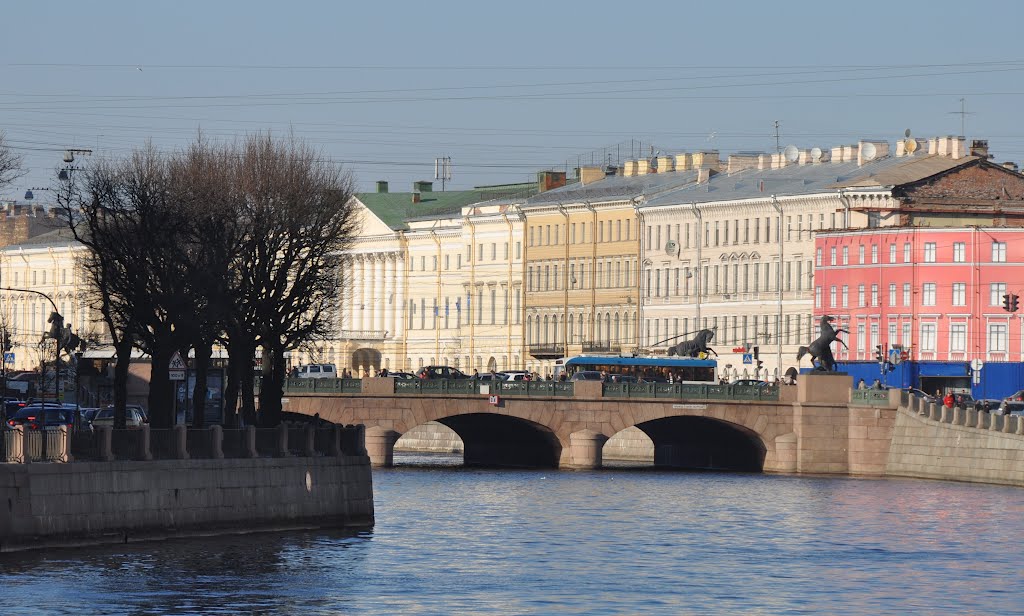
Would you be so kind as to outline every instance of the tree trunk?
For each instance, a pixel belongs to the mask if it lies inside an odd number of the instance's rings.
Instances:
[[[212,355],[212,342],[202,341],[195,349],[195,364],[196,382],[192,393],[193,407],[193,428],[200,428],[205,427],[206,402],[208,387],[208,374],[210,362]]]
[[[172,383],[169,378],[169,364],[173,351],[170,345],[161,345],[153,352],[149,396],[148,401],[150,409],[150,419],[153,429],[169,429],[175,424],[172,410],[175,391]]]
[[[113,390],[114,398],[114,428],[123,430],[126,426],[127,387],[131,358],[132,346],[129,339],[122,338],[120,342],[115,346],[117,359],[114,371],[114,386]]]
[[[238,411],[239,375],[238,365],[231,356],[229,349],[229,357],[228,366],[226,370],[226,380],[224,396],[224,426],[230,428],[238,428],[240,425]]]
[[[260,390],[260,425],[264,427],[275,427],[281,422],[281,416],[284,378],[285,374],[285,363],[283,350],[278,344],[272,347],[264,346],[264,354],[262,378]]]

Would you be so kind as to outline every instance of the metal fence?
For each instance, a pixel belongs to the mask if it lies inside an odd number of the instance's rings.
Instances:
[[[96,461],[101,459],[99,437],[99,433],[91,430],[75,431],[70,434],[71,444],[71,454],[74,459],[80,461]]]
[[[567,381],[499,381],[492,386],[492,393],[508,396],[513,395],[556,397],[573,397],[575,382]]]
[[[779,401],[779,386],[698,384],[684,383],[677,384],[661,383],[607,383],[603,384],[603,396],[613,398],[692,399],[742,401]]]
[[[274,457],[279,455],[278,449],[279,433],[277,429],[273,428],[256,428],[256,445],[257,455],[261,457]]]
[[[200,429],[188,429],[186,435],[186,449],[191,459],[206,459],[213,458],[213,431],[205,427]]]
[[[113,455],[115,459],[122,460],[139,460],[144,458],[142,447],[142,431],[138,429],[129,429],[112,429],[111,446]]]
[[[860,390],[855,389],[851,391],[851,404],[855,405],[880,406],[887,406],[890,404],[889,399],[889,390],[872,390],[874,389]]]
[[[150,429],[150,452],[153,458],[162,460],[167,459],[174,459],[178,458],[176,435],[175,429]]]
[[[24,454],[29,461],[36,462],[44,461],[43,453],[42,451],[44,434],[46,439],[46,454],[45,461],[57,461],[61,460],[63,440],[59,430],[49,428],[45,430],[30,430],[25,432],[25,439],[24,443],[25,447]]]
[[[357,394],[362,392],[362,383],[361,379],[330,379],[290,378],[285,381],[284,388],[285,392],[293,392],[298,393],[302,392],[323,393],[353,393]]]
[[[222,451],[225,458],[243,458],[248,457],[249,453],[246,440],[246,430],[243,428],[223,429]]]
[[[287,426],[288,433],[287,438],[288,449],[289,455],[296,456],[301,456],[305,455],[306,424],[292,424]]]

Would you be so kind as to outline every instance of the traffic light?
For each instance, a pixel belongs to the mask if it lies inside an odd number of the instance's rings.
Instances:
[[[1009,294],[1005,294],[1002,296],[1003,300],[1003,310],[1009,312],[1011,308],[1011,297]]]
[[[760,360],[756,360],[756,368],[758,371],[762,369],[763,365],[763,361]]]
[[[757,360],[759,357],[759,346],[754,345],[752,350],[753,354],[753,359]],[[758,367],[760,367],[760,362],[758,362]]]
[[[877,362],[881,363],[885,361],[885,357],[882,345],[876,345],[876,353],[875,357]]]
[[[1019,296],[1015,294],[1011,294],[1010,298],[1010,302],[1009,311],[1012,312],[1017,312],[1019,307]]]

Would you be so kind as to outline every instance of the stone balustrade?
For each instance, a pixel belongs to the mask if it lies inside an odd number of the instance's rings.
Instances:
[[[46,432],[48,449],[45,461],[56,462],[132,460],[136,461],[276,457],[301,457],[365,455],[365,428],[361,425],[315,427],[309,424],[284,424],[272,429],[258,429],[252,426],[236,429],[226,429],[217,424],[204,429],[188,429],[185,425],[163,430],[154,430],[148,425],[133,429],[115,430],[107,426],[101,426],[90,432],[70,432],[66,425]],[[17,428],[0,430],[0,463],[28,463],[41,461],[41,432]]]

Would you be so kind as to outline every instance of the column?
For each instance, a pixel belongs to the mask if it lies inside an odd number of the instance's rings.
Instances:
[[[372,323],[371,319],[372,311],[372,255],[364,255],[363,259],[362,274],[360,281],[362,288],[361,305],[362,316],[360,320],[360,330],[368,330],[372,329]]]
[[[387,330],[391,336],[396,332],[394,325],[395,301],[396,261],[394,253],[386,256],[385,267],[385,279],[384,308],[384,324],[382,329]]]
[[[382,333],[386,329],[384,315],[386,303],[385,288],[385,270],[386,260],[383,255],[377,255],[375,262],[374,297],[373,301],[374,307],[374,324],[372,329]]]
[[[404,281],[408,274],[404,259],[398,256],[395,261],[395,269],[396,273],[395,282],[395,297],[393,319],[393,327],[391,331],[397,336],[399,332],[403,332],[403,338],[407,327],[405,313],[406,307],[405,303],[406,301],[404,291],[405,286]],[[399,365],[404,365],[404,358],[399,358]]]
[[[351,277],[348,282],[348,287],[352,297],[348,328],[351,330],[357,330],[361,328],[361,321],[363,296],[362,292],[363,276],[363,261],[362,257],[354,257],[352,261],[351,272]]]

